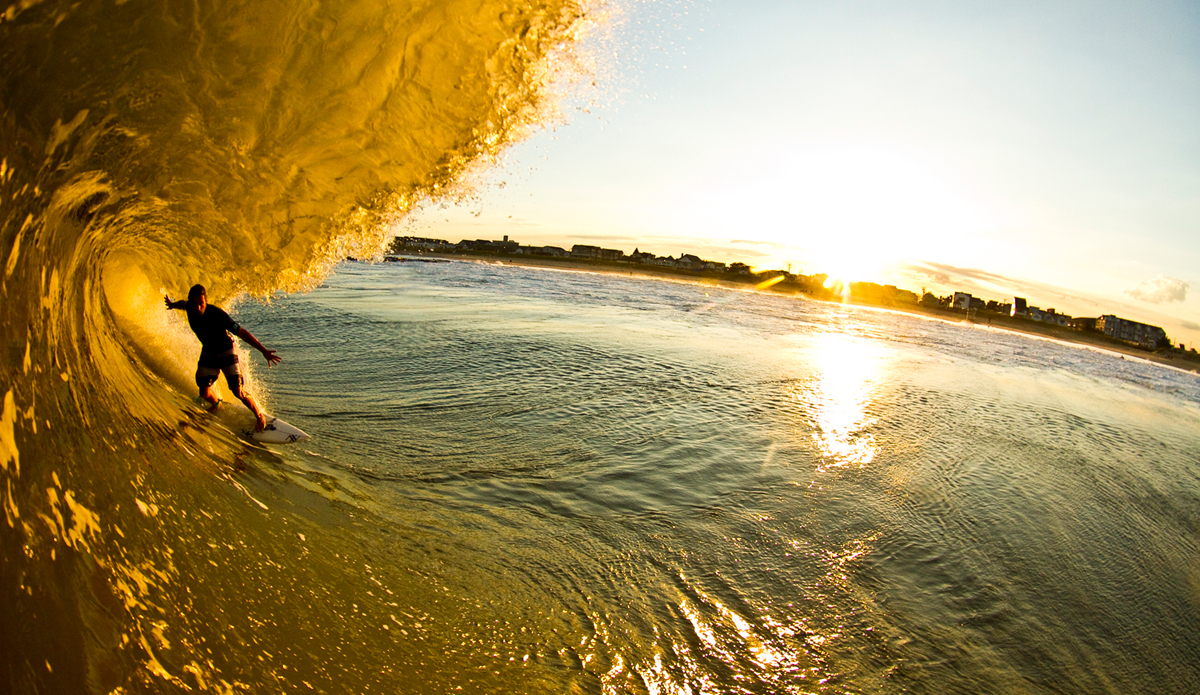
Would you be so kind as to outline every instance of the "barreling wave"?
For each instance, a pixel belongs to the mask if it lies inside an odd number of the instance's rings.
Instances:
[[[288,653],[304,615],[296,596],[333,601],[329,582],[264,556],[306,553],[305,535],[248,515],[255,508],[231,474],[242,454],[234,435],[191,423],[186,413],[194,348],[161,308],[161,296],[203,282],[214,302],[310,288],[343,256],[376,254],[389,224],[419,201],[450,190],[470,168],[495,156],[546,115],[554,66],[582,28],[588,8],[569,0],[489,0],[180,2],[139,0],[74,3],[24,0],[0,11],[0,322],[4,339],[0,397],[0,460],[3,464],[0,585],[0,680],[11,692],[284,689],[305,685],[344,693],[390,679],[343,655],[339,641],[352,631],[350,618],[318,629],[329,638],[287,669],[264,665],[264,655]],[[268,628],[248,608],[260,600],[285,605]]]

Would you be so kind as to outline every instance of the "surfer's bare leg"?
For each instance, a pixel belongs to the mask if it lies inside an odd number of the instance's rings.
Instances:
[[[253,398],[243,389],[239,389],[236,395],[256,417],[256,432],[262,432],[266,426],[266,416],[259,407]]]
[[[195,378],[196,383],[199,388],[199,397],[210,404],[209,411],[214,411],[220,406],[220,400],[215,389],[215,381],[216,377],[220,372],[215,369],[198,366]]]
[[[220,400],[216,393],[214,386],[211,385],[206,388],[201,390],[200,397],[211,405],[209,411],[214,411],[220,406]]]
[[[242,402],[254,415],[256,419],[256,432],[260,432],[265,429],[267,421],[266,415],[244,387],[244,377],[241,375],[236,362],[223,370],[227,384],[232,394]]]

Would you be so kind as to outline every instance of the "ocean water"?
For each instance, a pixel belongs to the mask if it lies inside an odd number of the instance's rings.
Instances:
[[[467,263],[335,264],[348,254],[371,258],[414,203],[446,194],[554,111],[553,85],[589,61],[577,39],[616,7],[555,1],[325,2],[27,2],[0,11],[0,628],[0,693],[306,692],[345,693],[1171,693],[1200,691],[1200,480],[1200,387],[1196,375],[1032,337],[802,299],[640,278]],[[192,379],[198,347],[182,316],[161,305],[197,282],[285,360],[273,369],[245,354],[253,390],[269,410],[312,433],[308,443],[266,449],[248,440],[249,414],[234,402],[212,415],[197,407]]]
[[[976,327],[778,296],[637,278],[457,262],[342,265],[314,292],[241,307],[238,316],[288,361],[281,368],[259,371],[274,410],[317,435],[310,443],[280,449],[272,467],[249,455],[242,485],[265,501],[268,474],[338,501],[320,532],[334,545],[306,553],[346,555],[345,571],[408,600],[357,607],[354,642],[379,650],[377,666],[423,671],[391,643],[396,628],[433,647],[448,684],[497,691],[674,693],[887,692],[1188,692],[1200,682],[1198,525],[1200,521],[1200,383],[1195,376],[1093,350]]]

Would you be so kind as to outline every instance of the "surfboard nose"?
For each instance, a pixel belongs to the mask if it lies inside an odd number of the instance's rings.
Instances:
[[[270,418],[263,431],[253,433],[252,438],[258,442],[283,444],[306,441],[312,438],[307,433],[279,418]]]

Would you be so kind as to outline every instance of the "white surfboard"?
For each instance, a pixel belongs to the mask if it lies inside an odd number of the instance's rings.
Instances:
[[[261,432],[253,432],[251,435],[254,440],[265,443],[284,444],[305,441],[311,438],[307,433],[279,418],[268,418],[266,428]]]

